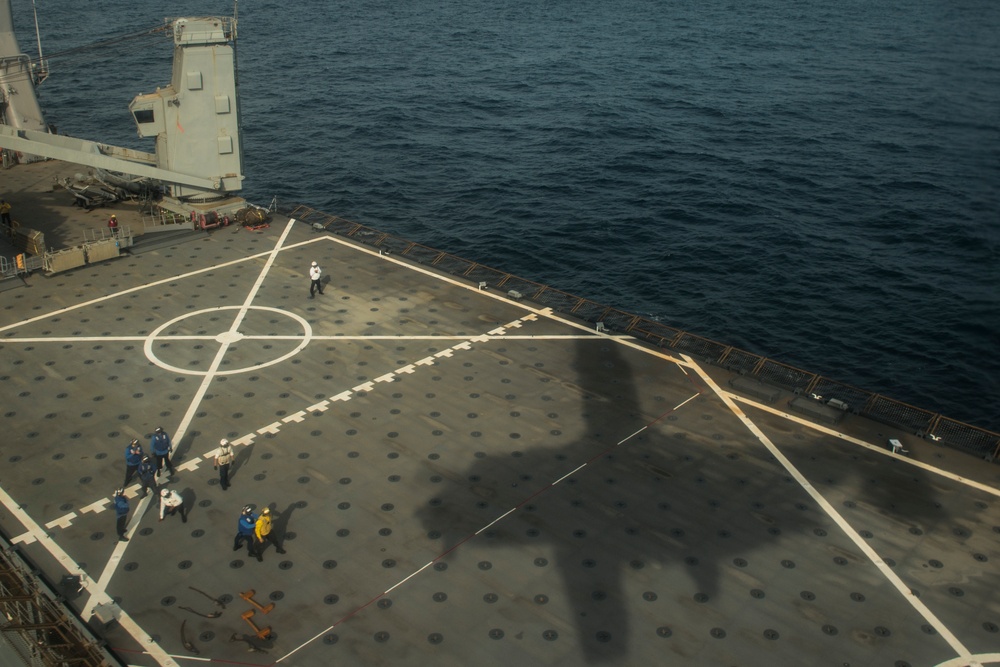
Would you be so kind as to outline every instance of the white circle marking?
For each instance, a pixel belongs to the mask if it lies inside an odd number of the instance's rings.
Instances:
[[[184,314],[166,322],[157,328],[146,337],[143,347],[147,359],[160,368],[182,374],[200,376],[208,375],[208,371],[194,370],[177,367],[160,360],[152,349],[155,341],[165,329],[179,321],[206,313],[228,310],[241,310],[242,306],[220,306]],[[272,312],[286,316],[298,322],[303,330],[303,337],[301,341],[294,349],[283,355],[272,360],[255,364],[249,367],[225,370],[217,370],[213,375],[232,375],[259,369],[279,363],[295,355],[311,342],[313,333],[311,326],[306,320],[297,314],[271,307],[257,306],[250,306],[248,310],[259,310]],[[237,331],[227,330],[215,336],[215,340],[222,345],[228,345],[242,340],[245,336]]]

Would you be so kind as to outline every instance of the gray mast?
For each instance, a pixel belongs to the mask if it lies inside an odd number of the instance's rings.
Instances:
[[[9,0],[0,0],[0,112],[2,124],[15,128],[47,132],[47,127],[35,94],[34,83],[34,73],[31,66],[31,59],[21,51],[14,34],[12,14]],[[21,155],[22,161],[30,161],[30,156]]]

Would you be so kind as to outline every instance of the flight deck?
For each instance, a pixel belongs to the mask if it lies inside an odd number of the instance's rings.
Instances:
[[[128,665],[197,665],[207,661],[246,665],[741,665],[920,666],[1000,663],[1000,467],[856,414],[831,424],[790,409],[791,391],[758,391],[731,372],[546,307],[285,216],[275,215],[267,229],[225,227],[177,243],[52,275],[36,272],[0,293],[4,437],[0,444],[0,528],[11,547],[54,586],[75,575],[81,587],[63,598],[112,655]],[[130,483],[128,541],[117,540],[112,492],[125,478],[124,448],[135,437],[146,447],[156,426],[173,437],[175,474],[158,480],[183,496],[188,516],[159,519],[155,496]],[[65,236],[102,226],[108,211],[84,212],[48,190],[32,205],[25,194],[19,211]],[[259,562],[232,544],[244,505],[271,509],[282,554],[268,546]],[[231,488],[223,491],[212,462],[221,437],[236,446]],[[308,268],[314,260],[324,270],[324,292],[310,299]],[[47,183],[42,164],[19,167],[26,184]],[[889,439],[900,440],[907,453],[893,453]]]

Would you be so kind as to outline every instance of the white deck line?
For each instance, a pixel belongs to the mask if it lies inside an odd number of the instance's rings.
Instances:
[[[194,271],[174,277],[167,278],[137,286],[83,302],[52,311],[7,325],[0,328],[0,332],[37,322],[52,317],[100,303],[132,293],[159,286],[176,280],[185,278],[229,265],[251,260],[262,255],[256,255]],[[86,337],[80,337],[76,340],[86,340]]]
[[[130,288],[84,302],[63,308],[0,327],[1,332],[39,321],[112,299],[186,278],[222,268],[254,260],[268,255],[274,251],[267,251],[244,257],[190,272],[166,278]],[[322,237],[285,246],[284,251],[322,241]],[[1,343],[7,339],[0,339]]]
[[[723,391],[689,356],[686,360],[702,379],[744,425],[748,428],[784,468],[813,499],[855,545],[875,566],[913,608],[927,621],[958,655],[960,659],[966,660],[968,665],[979,665],[972,658],[972,654],[930,609],[926,606],[844,518],[784,455],[763,432],[736,404],[727,392]]]
[[[251,434],[278,434],[285,424],[305,422],[314,410],[325,412],[331,400],[349,400],[356,391],[374,391],[376,383],[393,382],[401,373],[412,374],[416,365],[428,365],[418,361],[331,397],[328,401],[321,401],[282,419],[254,429]],[[180,442],[198,409],[211,381],[217,373],[220,361],[228,347],[229,343],[222,343],[210,369],[203,374],[202,382],[174,435],[174,442]],[[473,344],[497,339],[514,338],[531,339],[547,337],[530,335],[510,336],[485,336],[477,334],[470,336],[437,336],[415,337],[421,339],[435,339],[460,340],[459,344],[437,353],[442,357],[452,357],[455,351],[467,351],[473,348]],[[271,253],[269,259],[239,313],[245,314],[262,282],[263,278],[279,251],[289,249],[280,247],[291,227],[291,221]],[[96,589],[104,591],[115,570],[111,567],[119,562],[128,544],[119,542],[99,580]],[[177,470],[196,470],[202,461],[213,459],[218,448],[214,447],[200,457],[195,456],[178,465]],[[143,515],[151,500],[146,498],[140,503],[130,520],[130,536]],[[68,528],[76,514],[70,512],[50,521],[49,528]],[[539,319],[533,314],[529,314],[506,324],[503,329],[521,327],[523,321],[533,322]],[[15,543],[27,543],[38,538],[29,531],[13,538]],[[85,617],[89,616],[97,602],[93,596],[84,609]],[[555,336],[555,338],[591,338],[593,334],[567,336]],[[229,331],[236,331],[241,319],[238,315]],[[219,337],[213,335],[201,337],[187,337],[215,341]],[[209,308],[204,312],[216,312],[234,307]],[[374,337],[358,336],[345,338],[369,340]],[[398,336],[386,336],[385,339],[396,340],[407,338]],[[127,490],[134,497],[137,484]],[[246,444],[241,439],[234,440],[233,445]],[[48,338],[40,342],[55,342],[60,339]],[[102,341],[116,340],[112,337],[100,337]],[[258,338],[272,340],[277,337],[261,336]],[[103,497],[94,503],[108,503]],[[148,342],[150,337],[146,336],[140,339]],[[301,340],[303,336],[295,336],[294,339]],[[310,341],[317,337],[308,336]],[[184,337],[170,337],[172,340]],[[257,370],[256,366],[247,371]]]
[[[989,486],[906,456],[892,453],[885,445],[877,446],[821,425],[813,423],[799,417],[727,391],[722,390],[728,397],[826,434],[865,448],[880,455],[895,459],[903,463],[910,465],[995,496],[1000,497],[1000,489]]]
[[[4,489],[0,486],[0,501],[12,515],[16,516],[28,532],[35,536],[36,540],[71,574],[80,577],[81,585],[92,594],[92,599],[99,597],[100,603],[113,604],[113,602],[101,588],[99,596],[92,589],[95,584],[77,564],[14,500]],[[165,651],[122,609],[115,604],[115,618],[136,642],[162,667],[178,667],[178,663]],[[89,618],[89,614],[82,618]]]
[[[516,302],[509,302],[530,312],[520,319],[493,330],[498,334],[456,335],[380,335],[376,336],[356,335],[308,336],[310,341],[399,340],[458,340],[466,343],[492,340],[575,340],[599,337],[611,339],[620,344],[676,364],[686,374],[685,366],[695,367],[692,363],[640,345],[629,336],[599,333],[579,323],[564,319],[547,309],[538,310]],[[506,296],[482,291],[473,286],[395,259],[391,256],[381,255],[332,237],[323,237],[286,246],[282,243],[290,231],[291,220],[274,249],[245,258],[216,265],[171,278],[126,290],[0,329],[0,331],[87,305],[114,298],[142,289],[265,256],[269,258],[250,295],[241,308],[244,314],[260,286],[267,271],[279,252],[326,240],[331,240],[457,286],[507,302]],[[878,453],[998,497],[1000,490],[904,456],[894,454],[886,449],[730,392],[721,390],[728,397]],[[507,328],[520,327],[523,320],[535,321],[540,317],[585,331],[580,334],[562,334],[538,335],[505,333]],[[143,336],[4,338],[0,343],[26,343],[107,341],[146,341],[150,336]],[[258,335],[243,336],[241,340],[303,340],[303,335]],[[179,442],[200,402],[200,397],[192,406],[174,437]],[[196,340],[217,341],[218,334],[198,336],[163,336],[172,340]],[[256,430],[250,433],[278,433],[278,422]],[[65,528],[70,524],[64,516],[50,521],[51,527]],[[31,541],[35,537],[29,532],[11,538],[17,543]],[[200,461],[196,458],[181,465],[178,469],[195,469]],[[411,374],[417,365],[427,365],[419,362],[395,370]],[[306,408],[307,412],[327,410],[321,403]],[[349,400],[351,392],[347,391],[339,395],[339,400]],[[697,396],[697,393],[675,408],[679,408]],[[215,453],[214,448],[204,455],[210,459]],[[208,373],[203,381],[203,386],[207,388]],[[470,346],[456,347],[448,349],[469,349]],[[258,369],[249,367],[247,373]],[[229,330],[234,331],[237,323]],[[221,309],[234,309],[230,306]],[[285,423],[293,420],[286,418]]]
[[[520,504],[516,505],[495,518],[461,541],[450,547],[445,552],[416,570],[412,572],[384,591],[379,597],[386,595],[393,590],[399,587],[425,570],[444,555],[451,552],[466,542],[479,535],[522,507],[526,500],[522,500]],[[335,623],[294,648],[276,660],[274,664],[282,663],[293,655],[325,634],[347,619],[358,613],[377,598],[374,598],[365,605],[356,608]],[[585,468],[594,460],[600,458],[603,454],[594,457],[580,465],[534,493],[528,494],[527,499],[553,488],[560,483]],[[661,416],[644,425],[603,452],[607,454],[613,448],[619,447],[660,420]],[[695,394],[670,411],[673,412],[685,405],[699,394]]]
[[[355,250],[378,256],[385,261],[391,261],[411,270],[418,271],[434,278],[471,291],[475,291],[481,295],[486,295],[525,310],[532,314],[521,319],[537,319],[538,315],[582,331],[581,334],[553,335],[506,335],[505,331],[499,335],[489,336],[488,334],[485,337],[489,339],[521,339],[521,340],[605,338],[615,340],[617,343],[631,347],[645,354],[652,355],[676,364],[682,372],[686,372],[685,367],[695,369],[732,410],[748,424],[748,427],[757,434],[754,426],[751,428],[752,422],[730,400],[734,399],[773,413],[842,439],[857,444],[887,456],[894,456],[903,461],[995,495],[1000,495],[1000,491],[980,484],[972,480],[969,480],[906,457],[891,454],[889,451],[722,390],[706,376],[691,359],[685,356],[682,360],[656,350],[649,349],[630,337],[594,331],[588,326],[564,318],[553,313],[549,308],[537,309],[521,303],[511,301],[503,294],[481,291],[474,286],[396,259],[388,255],[380,255],[363,247],[358,246],[334,237],[322,237],[281,247],[294,220],[290,220],[276,247],[272,250],[218,264],[177,276],[174,276],[140,286],[138,286],[1,327],[0,332],[36,322],[67,312],[82,308],[148,288],[156,287],[164,284],[229,266],[251,261],[268,255],[269,259],[249,298],[245,301],[243,313],[261,284],[265,273],[269,270],[279,251],[291,249],[327,240],[342,244]],[[18,513],[28,531],[19,538],[27,535],[42,543],[71,573],[81,573],[84,582],[87,581],[86,574],[70,568],[67,561],[75,568],[75,562],[21,509]],[[42,338],[17,338],[18,337],[0,339],[0,343],[86,342],[86,341],[143,341],[147,336],[120,336],[120,337],[42,337]],[[478,343],[484,336],[482,333],[471,338],[467,336],[312,336],[316,340],[473,340]],[[145,645],[156,647],[148,652],[162,665],[177,665],[169,655],[152,642],[152,639],[121,610],[121,615],[125,622],[121,623],[139,643],[147,642]],[[1000,662],[1000,654],[983,654],[982,656],[962,656],[941,664],[940,667],[957,667],[959,665],[978,665],[982,663],[974,661],[981,658],[984,663]],[[243,340],[301,340],[303,336],[245,336]],[[0,487],[0,500],[14,513],[15,501]],[[178,340],[216,340],[216,336],[172,336],[169,338]],[[142,515],[138,510],[134,514],[130,522],[130,534],[139,526],[136,519]],[[421,568],[396,584],[394,588],[417,574],[425,568]],[[178,432],[183,433],[191,419],[186,415],[186,422]],[[788,461],[775,449],[774,454],[780,461]],[[279,660],[280,662],[303,647],[305,644],[297,648]],[[803,476],[801,483],[805,482],[807,492],[813,487],[807,487],[808,483]],[[111,602],[102,589],[101,592],[107,599],[104,602]],[[190,409],[188,414],[193,415],[197,409]],[[678,406],[678,408],[690,401],[691,397]],[[204,391],[201,392],[197,402],[204,396]],[[182,436],[174,434],[178,442]],[[846,532],[851,535],[850,526]],[[916,607],[915,600],[909,600]],[[63,555],[60,557],[53,548]],[[431,357],[424,360],[430,363]],[[762,433],[757,436],[766,438]],[[573,472],[585,467],[585,464]],[[859,546],[868,546],[862,542]],[[559,481],[570,475],[565,475]],[[855,532],[855,538],[860,539]],[[126,543],[121,543],[123,549]],[[219,367],[213,364],[216,369]],[[235,331],[235,327],[230,330]]]
[[[174,434],[174,443],[180,443],[196,413],[221,363],[230,343],[221,341],[220,347],[209,369],[205,374],[180,424]],[[83,618],[89,618],[94,608],[102,599],[107,598],[106,589],[116,571],[129,542],[118,542],[96,585],[87,588],[91,596],[83,608]],[[229,332],[236,332],[272,265],[294,224],[294,219],[289,221],[275,246],[271,251],[266,262],[231,326]],[[128,535],[131,539],[152,497],[148,497],[139,503],[131,518]]]
[[[584,325],[564,318],[553,313],[549,308],[537,309],[522,303],[510,301],[505,295],[479,290],[476,286],[400,261],[389,255],[382,255],[364,248],[357,248],[362,251],[456,286],[509,303],[533,313],[574,328],[589,332],[589,337],[597,337],[606,338],[646,354],[677,364],[683,373],[686,367],[695,369],[703,376],[699,367],[686,354],[679,359],[668,354],[645,347],[630,336],[614,335],[594,331]],[[723,390],[712,383],[718,393],[773,413],[888,456],[892,456],[904,462],[991,494],[1000,497],[1000,490],[954,474],[904,456],[894,455],[885,449],[821,426],[807,422],[785,412],[777,410]],[[335,238],[329,240],[353,248],[357,247],[346,241]],[[503,338],[514,338],[514,336],[503,336]]]
[[[935,667],[977,667],[980,665],[1000,663],[1000,653],[985,653],[972,655],[971,659],[962,657],[954,658],[939,664]]]
[[[495,335],[481,334],[472,338],[462,335],[311,335],[309,340],[328,341],[385,340],[396,341],[419,340],[451,340],[479,342],[496,339],[515,340],[571,340],[593,338],[595,334],[543,334]],[[65,337],[31,337],[27,338],[11,337],[0,340],[3,343],[33,343],[112,342],[143,342],[150,336],[127,336],[110,336],[88,337],[81,336]],[[240,341],[277,341],[288,340],[301,341],[305,334],[283,335],[242,335]],[[172,341],[217,341],[218,335],[161,335],[156,339],[168,339]],[[208,310],[226,310],[225,306]],[[198,313],[185,314],[186,318]]]
[[[328,336],[307,336],[311,340],[458,340],[466,343],[493,340],[575,340],[599,337],[611,339],[620,344],[676,364],[682,372],[687,373],[685,366],[690,366],[688,362],[640,345],[629,336],[619,336],[596,332],[578,323],[570,321],[552,313],[549,309],[536,310],[521,304],[511,302],[531,312],[520,319],[493,330],[497,332],[520,326],[523,320],[536,321],[539,315],[553,321],[586,331],[580,334],[533,335],[529,334],[478,334],[473,336],[443,335],[430,335],[408,336],[403,335],[359,336],[336,335]],[[885,448],[875,445],[730,392],[721,390],[728,397],[878,453],[917,467],[995,496],[1000,497],[1000,490],[908,457],[894,454]],[[104,342],[113,341],[146,341],[148,336],[10,338],[1,339],[3,343],[81,342],[91,340]],[[389,256],[378,256],[384,259],[460,287],[506,301],[506,297],[481,291],[472,286],[394,259]],[[321,242],[323,238],[283,246],[282,242],[289,231],[287,227],[276,247],[268,252],[255,255],[248,259],[269,255],[267,270],[277,253],[310,243]],[[281,336],[260,335],[256,336],[243,336],[241,340],[303,340],[303,335]],[[201,336],[164,336],[172,340],[201,340],[216,341],[218,336],[214,334]],[[275,423],[251,433],[277,433],[279,424]],[[213,269],[221,268],[238,262],[228,262],[180,276],[185,277]],[[418,361],[408,366],[396,369],[396,373],[413,373],[414,366],[425,365]],[[191,419],[187,414],[185,419],[174,440],[179,441]],[[260,275],[251,296],[244,303],[243,310],[247,309],[262,281]],[[112,298],[134,291],[139,288],[132,288],[88,303]],[[12,538],[19,542],[33,539],[29,532]],[[62,516],[50,522],[55,527],[66,527]],[[349,399],[351,392],[347,391],[339,395],[343,401]],[[330,239],[354,249],[351,244],[337,239]],[[186,462],[190,469],[196,467],[196,460]],[[465,345],[461,347],[457,346],[448,349],[468,349],[472,346]],[[680,407],[697,396],[697,393],[675,408]],[[211,458],[214,454],[214,448],[204,456]],[[361,247],[360,249],[372,255],[378,255]],[[316,404],[305,409],[311,413]],[[189,416],[197,410],[189,407]],[[160,283],[152,283],[141,288],[153,286]],[[249,367],[247,373],[258,369]],[[230,306],[221,309],[234,309]],[[322,407],[318,410],[323,411],[327,407]],[[442,356],[451,355],[438,353]],[[212,311],[219,309],[206,309]]]

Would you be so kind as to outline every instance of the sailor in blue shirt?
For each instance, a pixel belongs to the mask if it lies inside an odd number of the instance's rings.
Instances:
[[[126,536],[128,519],[129,505],[127,498],[124,495],[124,489],[115,489],[113,496],[117,521],[116,526],[119,541],[129,541]]]
[[[130,481],[137,471],[140,464],[142,462],[143,452],[141,445],[137,439],[133,439],[125,448],[126,473],[124,482],[122,488],[127,487]]]
[[[243,508],[238,521],[238,531],[235,537],[233,551],[239,550],[245,540],[248,544],[248,555],[253,555],[254,537],[255,526],[258,517],[252,512],[252,508],[248,505]]]
[[[137,472],[142,486],[141,498],[146,496],[148,488],[152,488],[154,495],[157,491],[157,484],[155,480],[156,469],[149,456],[143,456]]]
[[[159,477],[165,464],[171,474],[175,472],[170,458],[172,451],[172,445],[169,437],[164,431],[163,427],[157,427],[152,436],[150,444],[151,450],[156,462],[156,476]]]

